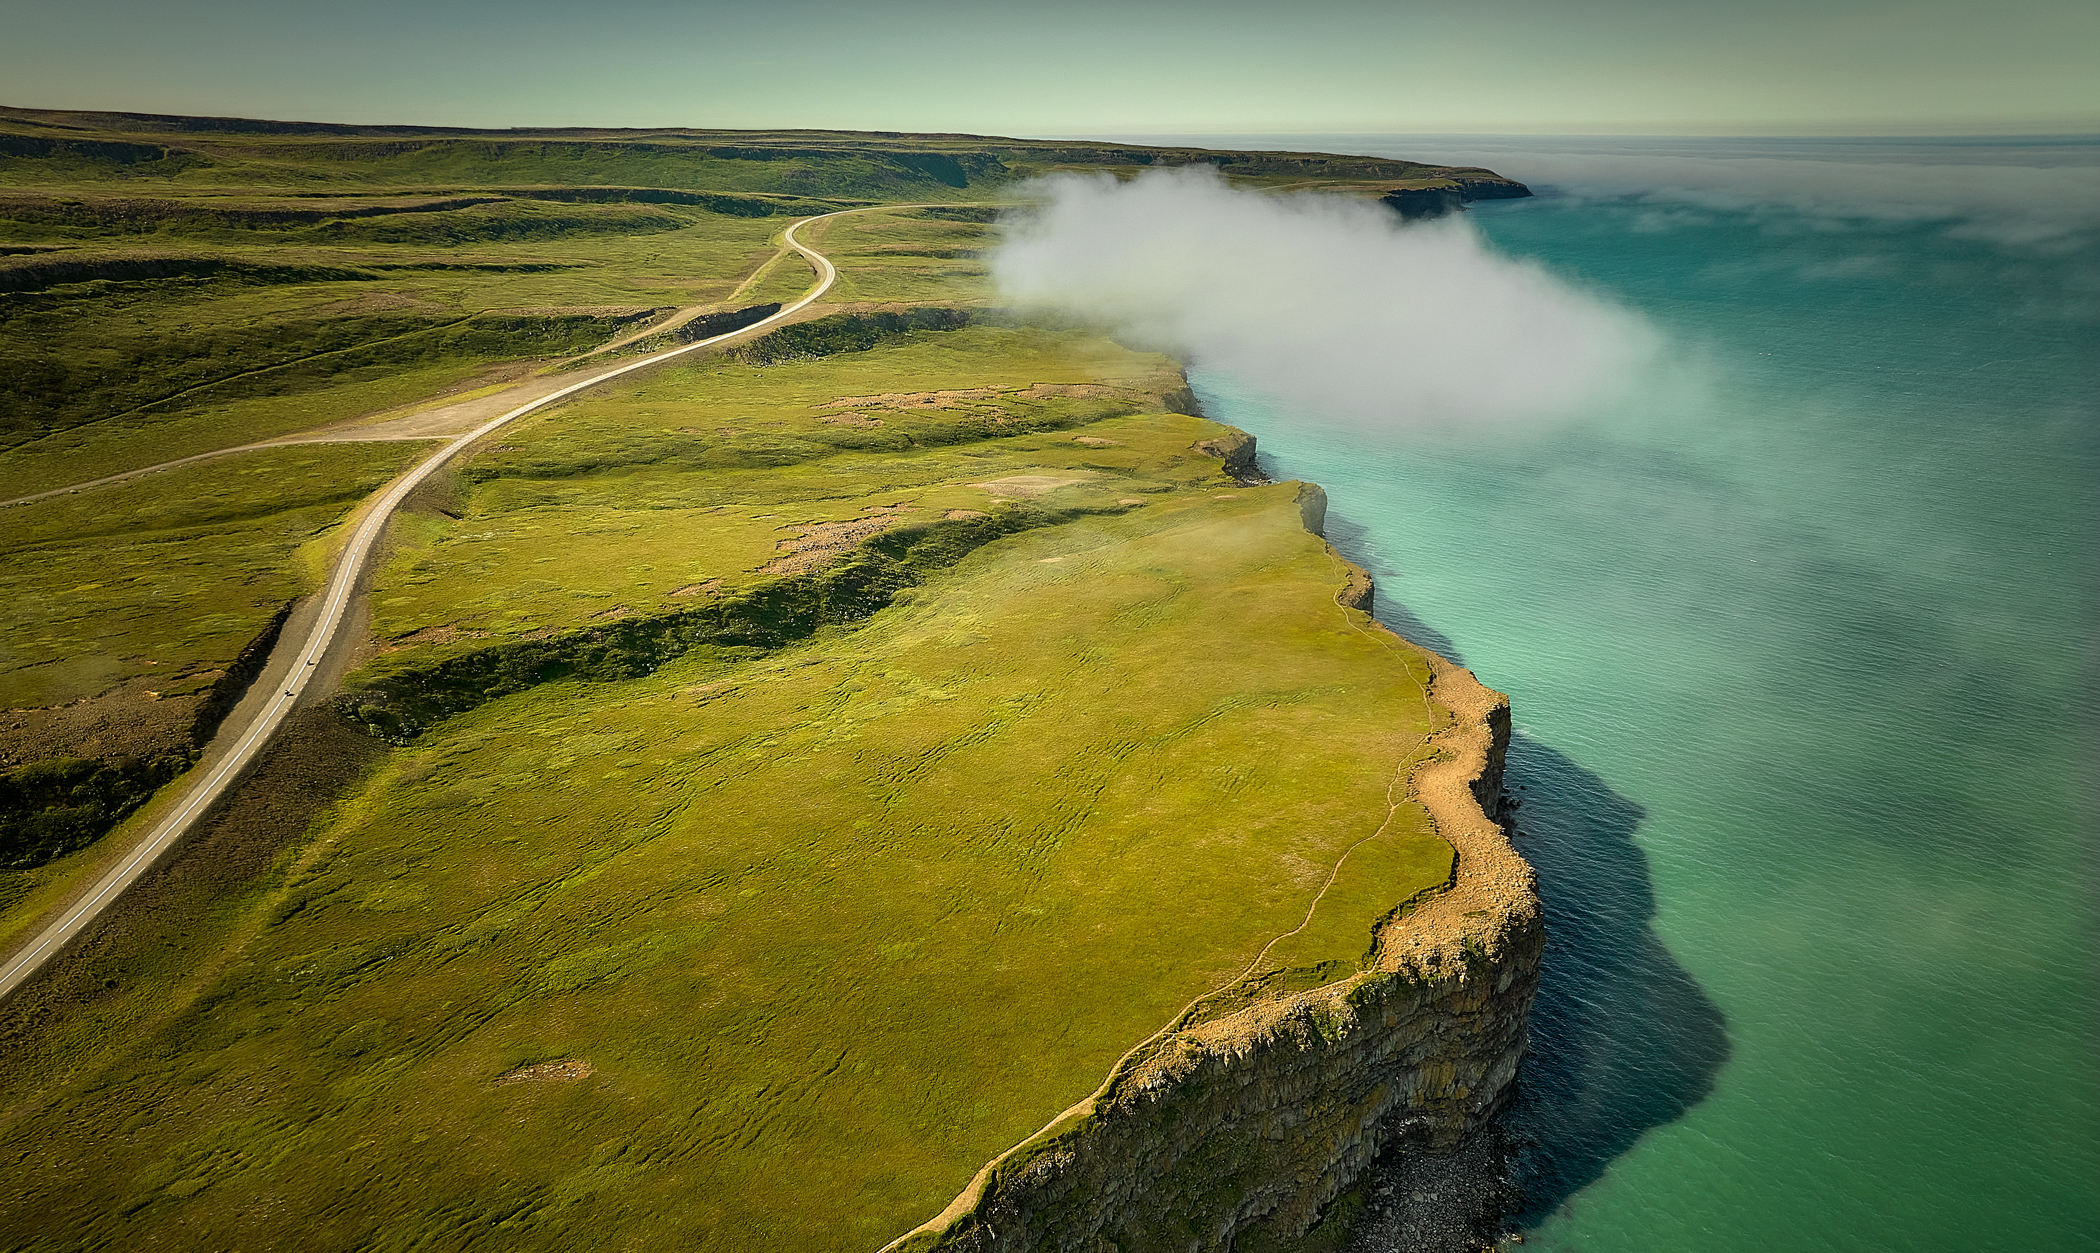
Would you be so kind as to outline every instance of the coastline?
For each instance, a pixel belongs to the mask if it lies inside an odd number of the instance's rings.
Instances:
[[[1445,715],[1429,739],[1441,751],[1417,765],[1407,781],[1406,799],[1420,802],[1457,854],[1450,886],[1426,898],[1400,903],[1378,928],[1367,968],[1333,983],[1217,1012],[1262,973],[1260,957],[1239,979],[1201,998],[1121,1058],[1098,1088],[1029,1137],[988,1162],[938,1216],[884,1245],[882,1252],[1092,1249],[1098,1239],[1173,1223],[1206,1248],[1229,1248],[1235,1235],[1257,1230],[1286,1239],[1302,1235],[1381,1153],[1414,1148],[1440,1158],[1453,1153],[1505,1105],[1528,1042],[1528,1018],[1543,950],[1542,913],[1535,872],[1513,847],[1500,820],[1502,776],[1510,729],[1509,700],[1462,667],[1405,640],[1370,617],[1374,581],[1328,546],[1346,578],[1334,601],[1360,632],[1379,633],[1428,664],[1429,695]],[[1306,484],[1299,495],[1307,531],[1321,535],[1325,492]],[[1253,437],[1228,450],[1252,463]]]

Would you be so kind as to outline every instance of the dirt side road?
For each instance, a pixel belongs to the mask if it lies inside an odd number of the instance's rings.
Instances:
[[[354,529],[334,563],[326,590],[299,607],[256,684],[223,723],[200,765],[181,782],[178,794],[98,879],[5,958],[0,968],[0,1000],[10,996],[80,935],[191,831],[261,754],[309,690],[326,691],[328,662],[348,635],[343,630],[363,580],[367,562],[397,507],[434,473],[478,441],[519,418],[611,379],[723,342],[765,331],[820,298],[834,283],[838,273],[829,259],[797,239],[801,228],[827,218],[897,206],[877,206],[804,219],[786,230],[783,243],[809,259],[819,279],[808,293],[771,316],[738,331],[651,354],[570,382],[533,380],[551,385],[539,393],[515,405],[458,435],[391,484],[352,518]],[[479,413],[487,397],[402,420],[434,419],[448,409]],[[432,438],[433,434],[393,434],[379,438],[407,439]]]

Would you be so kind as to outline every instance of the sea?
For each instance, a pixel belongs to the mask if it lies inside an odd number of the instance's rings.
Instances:
[[[1681,368],[1677,382],[1516,432],[1337,422],[1211,365],[1193,377],[1208,414],[1256,433],[1267,474],[1322,483],[1331,498],[1330,539],[1376,575],[1379,617],[1402,634],[1460,660],[1513,699],[1517,844],[1540,872],[1550,940],[1518,1095],[1506,1118],[1526,1202],[1504,1225],[1530,1248],[1603,1253],[2100,1249],[2100,990],[2095,801],[2100,555],[2100,137],[1813,139],[1343,135],[1114,137],[1479,164],[1531,185],[1534,198],[1473,204],[1465,220],[1493,248],[1647,320]]]

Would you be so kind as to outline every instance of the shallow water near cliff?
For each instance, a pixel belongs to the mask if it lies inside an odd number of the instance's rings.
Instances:
[[[1258,434],[1267,472],[1327,487],[1336,542],[1378,576],[1381,616],[1406,635],[1453,653],[1515,699],[1519,845],[1542,868],[1552,937],[1530,1057],[1510,1123],[1522,1139],[1528,1247],[1569,1250],[1980,1250],[2100,1246],[2100,1079],[2096,1079],[2093,745],[2100,250],[2074,207],[2009,228],[1984,197],[1906,208],[1876,165],[2047,168],[2096,164],[2092,141],[1989,142],[1441,141],[1353,136],[1260,139],[1259,145],[1477,162],[1567,194],[1476,207],[1469,220],[1496,245],[1642,312],[1670,338],[1677,374],[1605,412],[1495,435],[1334,422],[1204,369],[1195,378],[1209,413]],[[1828,163],[1822,200],[1786,203],[1755,177],[1728,184],[1728,161]],[[1641,160],[1717,162],[1670,195],[1640,187]],[[1585,152],[1612,155],[1611,176],[1577,186]]]

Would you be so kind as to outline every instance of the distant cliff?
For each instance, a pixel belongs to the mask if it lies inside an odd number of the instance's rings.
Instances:
[[[1389,189],[1380,201],[1410,220],[1436,217],[1459,210],[1465,203],[1481,200],[1525,198],[1533,194],[1526,185],[1483,170],[1455,170],[1447,177],[1417,180]]]
[[[1320,180],[1493,183],[1522,188],[1483,169],[1343,153],[1220,149],[948,134],[693,128],[617,128],[485,129],[405,125],[374,125],[0,107],[0,165],[12,185],[63,185],[75,201],[77,184],[187,176],[208,168],[217,186],[273,187],[297,169],[302,183],[339,180],[351,168],[360,190],[388,184],[515,197],[577,202],[678,203],[738,216],[823,209],[767,203],[771,198],[815,196],[921,200],[964,192],[973,200],[1044,174],[1077,169],[1134,169],[1209,164],[1238,177]],[[184,196],[183,212],[343,217],[343,197],[327,206],[199,204]],[[420,207],[382,204],[359,209],[365,213],[421,212]]]

